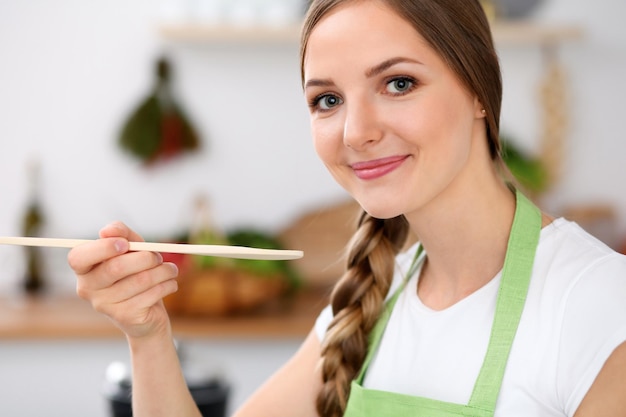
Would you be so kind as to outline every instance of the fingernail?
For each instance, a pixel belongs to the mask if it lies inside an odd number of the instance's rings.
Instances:
[[[155,252],[155,256],[156,254],[158,264],[161,264],[163,262],[163,258],[161,253],[157,252]]]
[[[119,253],[123,253],[127,251],[128,249],[128,243],[126,240],[122,239],[117,239],[114,244],[114,246],[117,252]]]
[[[178,265],[177,265],[173,262],[167,262],[167,263],[170,267],[172,269],[172,273],[174,276],[178,276]]]

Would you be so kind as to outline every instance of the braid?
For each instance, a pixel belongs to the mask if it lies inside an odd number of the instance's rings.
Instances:
[[[331,303],[334,316],[321,347],[322,362],[321,366],[323,385],[317,399],[317,409],[320,417],[342,417],[346,407],[351,382],[356,376],[364,362],[367,351],[369,335],[379,317],[393,277],[395,257],[402,247],[408,234],[408,224],[403,216],[384,220],[376,219],[363,212],[359,221],[359,226],[350,244],[347,262],[347,270],[335,286],[331,295]]]

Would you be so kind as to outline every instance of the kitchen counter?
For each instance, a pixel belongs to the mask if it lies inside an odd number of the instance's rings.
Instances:
[[[49,414],[52,409],[55,415],[74,416],[110,417],[109,406],[101,389],[105,371],[112,362],[130,362],[130,355],[123,334],[104,316],[94,311],[89,304],[71,293],[37,298],[18,298],[0,297],[0,385],[6,390],[0,405],[0,415],[16,415],[31,417]],[[199,371],[206,370],[224,376],[233,388],[229,409],[233,412],[268,378],[295,353],[310,330],[317,316],[326,303],[327,291],[302,291],[286,303],[251,314],[234,317],[172,317],[172,324],[175,337],[183,344],[186,359],[191,359]]]
[[[15,299],[0,298],[0,339],[107,339],[124,337],[121,331],[115,327],[109,319],[94,311],[88,303],[71,294],[63,296],[23,297]],[[272,339],[303,338],[310,330],[318,314],[327,302],[327,291],[317,290],[309,290],[298,293],[282,305],[245,315],[221,317],[172,317],[172,325],[175,337],[196,337],[241,339],[246,338],[268,338]]]

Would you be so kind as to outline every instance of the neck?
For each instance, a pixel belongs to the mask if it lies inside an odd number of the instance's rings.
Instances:
[[[418,286],[418,293],[423,303],[434,309],[442,309],[454,304],[483,286],[493,278],[502,268],[515,209],[515,197],[505,184],[493,176],[493,180],[481,181],[472,180],[473,186],[467,183],[453,184],[426,207],[409,217],[409,221],[413,232],[418,236],[428,255]]]

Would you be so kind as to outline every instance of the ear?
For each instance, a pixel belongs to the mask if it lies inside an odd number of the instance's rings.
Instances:
[[[474,100],[474,112],[475,118],[485,118],[486,116],[486,111],[484,107],[477,97],[475,97]]]

